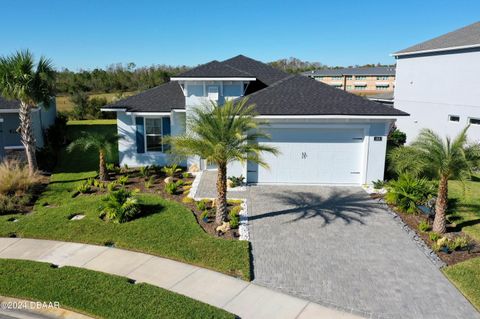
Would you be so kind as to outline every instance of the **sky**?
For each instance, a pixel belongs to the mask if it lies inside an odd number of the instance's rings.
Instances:
[[[173,0],[167,1],[125,0],[48,0],[40,1],[18,0],[0,0],[0,56],[7,55],[20,49],[30,49],[37,57],[44,55],[52,60],[57,69],[68,68],[72,70],[103,68],[111,64],[134,62],[138,67],[156,64],[183,65],[193,66],[213,60],[221,60],[241,54],[266,62],[291,57],[333,66],[345,66],[372,63],[396,63],[391,53],[480,20],[480,0],[413,0],[390,1],[319,0],[315,1],[301,0],[237,0],[209,1]]]

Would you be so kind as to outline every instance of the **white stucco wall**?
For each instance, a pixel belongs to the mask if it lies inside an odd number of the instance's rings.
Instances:
[[[122,136],[118,143],[119,155],[119,164],[122,165],[127,164],[128,166],[135,167],[155,164],[158,165],[167,165],[172,164],[173,156],[164,153],[154,152],[137,153],[135,115],[127,114],[124,112],[117,112],[117,128],[119,136]],[[171,135],[177,135],[185,133],[185,112],[172,112],[170,117],[171,121]],[[149,116],[153,118],[157,116]],[[185,164],[181,162],[180,164]]]
[[[430,128],[442,135],[454,136],[467,125],[470,117],[480,118],[480,50],[474,51],[465,51],[461,53],[446,53],[423,56],[397,58],[395,97],[394,107],[407,112],[412,116],[399,118],[396,125],[407,134],[407,142],[412,142],[422,128]],[[480,141],[480,125],[471,125],[468,134],[471,140]],[[456,115],[461,117],[459,122],[449,122],[449,115]]]

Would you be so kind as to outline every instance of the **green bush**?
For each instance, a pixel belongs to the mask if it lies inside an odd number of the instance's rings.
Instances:
[[[239,205],[243,203],[243,200],[237,199],[228,199],[227,202],[229,205]]]
[[[173,166],[166,166],[162,168],[162,170],[166,175],[170,177],[174,177],[176,173],[178,173],[182,171],[182,169],[177,166],[179,165],[176,164],[171,165]]]
[[[382,180],[378,180],[376,181],[372,181],[372,182],[374,189],[382,189],[386,184],[386,182]]]
[[[176,183],[175,182],[165,183],[165,190],[167,194],[173,195],[177,193],[178,192],[178,188]]]
[[[108,172],[117,174],[120,173],[120,168],[113,163],[107,163],[106,166]]]
[[[113,181],[107,184],[107,190],[110,192],[114,191],[118,185],[118,182],[117,181]]]
[[[434,242],[436,242],[440,237],[440,235],[438,233],[434,232],[430,232],[429,235],[429,239]]]
[[[469,242],[467,238],[465,237],[455,237],[455,239],[451,240],[450,239],[447,243],[447,246],[449,250],[454,251],[460,249],[465,249],[469,246]]]
[[[146,189],[152,188],[150,187],[154,184],[155,180],[154,176],[150,176],[150,178],[146,181],[145,181],[144,185]]]
[[[239,218],[238,214],[232,214],[232,212],[230,212],[229,215],[229,220],[230,228],[234,229],[239,227]]]
[[[240,206],[235,206],[230,210],[230,214],[232,214],[238,216],[240,212],[242,209],[242,207]]]
[[[196,206],[198,210],[203,211],[207,210],[207,200],[202,200],[197,202],[196,201]]]
[[[22,206],[26,205],[30,202],[31,198],[30,195],[6,195],[0,194],[0,215],[3,215],[13,213],[17,213],[22,207]]]
[[[423,178],[416,178],[409,174],[401,174],[397,180],[390,181],[387,186],[387,192],[385,199],[389,204],[394,205],[402,212],[411,213],[415,213],[417,210],[417,205],[425,203],[431,196],[435,194],[435,189],[432,183]]]
[[[208,211],[206,210],[202,212],[200,216],[200,217],[203,221],[203,219],[208,219],[209,215]]]
[[[190,197],[187,196],[183,198],[182,201],[182,202],[187,204],[188,203],[193,203],[194,201],[194,199]]]
[[[101,216],[108,220],[111,220],[115,222],[122,223],[130,220],[136,217],[140,212],[140,206],[135,196],[134,192],[129,191],[124,188],[119,189],[121,190],[111,192],[103,199],[106,203],[105,207],[102,211]]]
[[[182,178],[190,178],[191,176],[192,175],[188,172],[183,172],[182,174]]]
[[[418,228],[421,232],[425,232],[429,230],[430,228],[430,226],[428,222],[424,220],[423,220],[419,223]]]
[[[143,166],[139,168],[139,173],[141,177],[146,178],[150,176],[151,170],[150,166],[146,165],[148,166]]]
[[[76,191],[83,194],[88,193],[91,191],[91,185],[89,181],[88,180],[77,186]]]
[[[122,185],[122,186],[126,185],[127,181],[128,183],[129,177],[128,175],[122,175],[124,176],[120,176],[117,180],[118,184]]]
[[[235,187],[243,185],[245,179],[246,178],[242,176],[244,175],[240,175],[239,177],[233,176],[228,177],[228,178],[232,183],[232,187]]]

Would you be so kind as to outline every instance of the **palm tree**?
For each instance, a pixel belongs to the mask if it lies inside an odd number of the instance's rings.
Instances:
[[[269,166],[261,158],[261,152],[278,153],[278,149],[256,142],[261,138],[269,138],[269,136],[261,130],[260,126],[268,123],[255,119],[254,105],[247,105],[247,99],[243,99],[237,102],[231,100],[220,106],[214,104],[195,108],[193,116],[188,121],[187,126],[190,133],[180,136],[170,137],[167,141],[171,144],[173,153],[183,156],[198,156],[208,162],[216,164],[218,169],[216,187],[217,191],[215,223],[220,224],[226,220],[227,212],[227,165],[232,162],[237,161],[243,162],[250,161],[265,167]]]
[[[37,168],[36,153],[36,141],[32,129],[31,110],[41,103],[46,107],[49,107],[51,99],[54,95],[55,87],[55,73],[53,69],[51,61],[42,57],[35,66],[33,55],[27,50],[23,51],[19,51],[10,56],[4,57],[0,57],[0,94],[6,98],[11,99],[16,99],[20,101],[20,108],[19,113],[20,123],[19,130],[22,143],[24,147],[29,167],[30,176],[34,174]]]
[[[452,140],[448,137],[444,139],[431,130],[427,129],[423,129],[417,138],[410,146],[394,149],[390,155],[393,165],[397,167],[397,172],[409,170],[418,175],[422,174],[439,180],[437,199],[435,207],[435,216],[433,227],[433,232],[446,233],[446,212],[448,201],[448,179],[458,178],[462,179],[471,173],[472,164],[478,160],[478,145],[467,145],[467,126],[456,138]]]
[[[113,134],[107,135],[95,133],[89,133],[83,132],[83,136],[70,143],[67,148],[67,151],[70,152],[77,148],[87,151],[92,149],[98,151],[99,159],[99,178],[104,181],[108,179],[108,176],[106,166],[106,156],[111,156],[116,148],[119,137]]]

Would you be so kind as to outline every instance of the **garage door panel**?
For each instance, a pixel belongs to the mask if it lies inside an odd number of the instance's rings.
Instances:
[[[325,130],[315,129],[271,129],[270,133],[272,137],[272,141],[262,141],[261,143],[278,148],[281,153],[277,156],[269,154],[263,154],[264,158],[269,165],[270,169],[258,167],[257,170],[250,168],[249,181],[256,181],[260,183],[307,183],[360,184],[363,159],[363,130],[338,130],[329,129]]]

